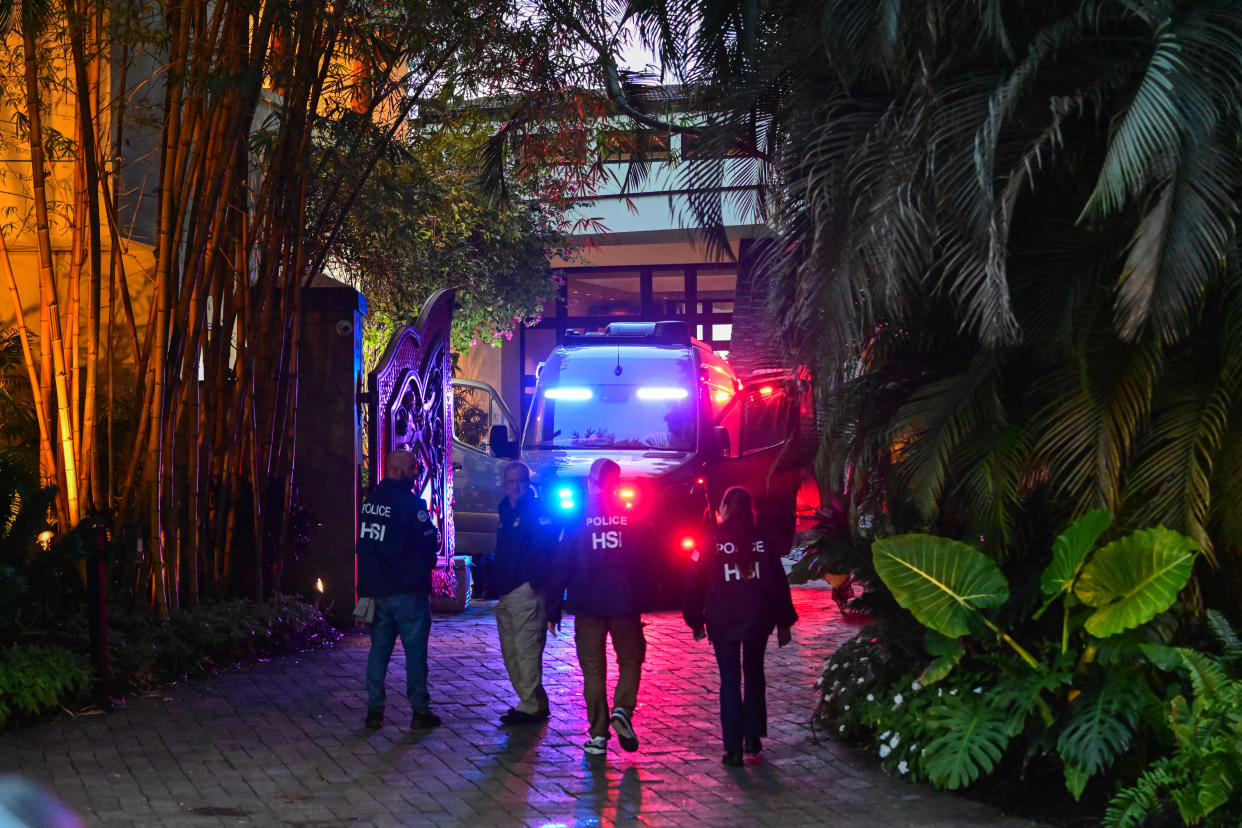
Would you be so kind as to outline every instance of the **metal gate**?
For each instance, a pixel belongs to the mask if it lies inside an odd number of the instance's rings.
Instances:
[[[421,468],[412,490],[425,500],[441,538],[440,563],[433,575],[433,595],[453,596],[456,586],[453,566],[454,532],[452,509],[452,407],[450,337],[454,292],[446,288],[433,293],[425,303],[416,324],[394,333],[376,369],[369,374],[367,401],[370,406],[368,421],[370,483],[374,486],[382,472],[387,453],[400,448],[413,452]]]

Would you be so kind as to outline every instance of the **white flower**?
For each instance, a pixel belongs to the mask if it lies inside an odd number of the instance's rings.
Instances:
[[[893,708],[891,709],[895,710],[900,707],[904,700],[903,695],[899,693],[894,696],[893,702],[894,700]]]
[[[846,705],[843,706],[843,711],[849,711],[850,707],[847,703]]]
[[[844,733],[845,729],[845,725],[840,725],[839,727],[839,731],[840,733]]]
[[[874,702],[875,698],[874,695],[869,693],[866,697],[867,702]]]
[[[879,754],[880,758],[884,758],[888,756],[891,752],[891,748],[887,745],[881,745],[879,749]]]
[[[821,676],[821,678],[817,680],[814,686],[816,688],[822,688],[824,684],[824,680]]]
[[[829,665],[829,671],[834,671],[838,669],[839,665],[839,664],[834,663]]]
[[[950,691],[950,695],[953,696],[957,695],[958,690],[959,689],[955,688],[951,690]]]
[[[943,694],[943,688],[938,688],[937,691],[937,696],[942,698]]]
[[[918,692],[918,690],[922,689],[922,685],[917,679],[911,682],[910,690]]]
[[[906,760],[901,760],[898,764],[897,768],[900,774],[904,775],[904,774],[908,773],[909,768]]]
[[[972,692],[976,694],[981,694],[982,692],[982,687],[980,686],[975,688],[974,688]]]
[[[856,684],[860,684],[864,683],[865,679],[863,676],[859,676],[856,680]]]
[[[891,747],[895,749],[895,748],[899,746],[901,738],[901,733],[894,733],[889,743]]]
[[[890,730],[886,730],[881,734],[879,738],[881,742],[887,740],[892,731]]]

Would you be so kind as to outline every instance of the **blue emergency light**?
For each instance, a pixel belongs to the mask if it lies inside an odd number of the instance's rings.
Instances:
[[[561,509],[566,510],[571,510],[575,507],[574,496],[574,489],[567,487],[562,487],[557,490],[557,495]]]

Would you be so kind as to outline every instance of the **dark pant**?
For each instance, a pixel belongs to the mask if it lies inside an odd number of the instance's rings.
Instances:
[[[396,638],[400,636],[405,654],[407,691],[407,698],[413,711],[427,711],[430,707],[430,698],[427,687],[428,671],[428,644],[431,621],[429,595],[400,594],[375,598],[376,609],[371,631],[371,647],[368,657],[366,679],[369,711],[383,711],[386,699],[385,676]]]
[[[611,711],[607,699],[606,676],[607,665],[605,647],[607,635],[611,633],[619,673],[613,697],[613,706],[624,708],[632,717],[636,703],[641,669],[646,650],[646,643],[639,614],[604,617],[576,616],[575,621],[575,639],[578,657],[583,676],[584,694],[591,736],[608,736]]]
[[[713,642],[720,675],[720,706],[724,745],[727,752],[741,752],[744,737],[763,737],[767,735],[764,660],[767,636],[762,638],[743,641],[721,641]],[[743,677],[745,690],[743,699]]]

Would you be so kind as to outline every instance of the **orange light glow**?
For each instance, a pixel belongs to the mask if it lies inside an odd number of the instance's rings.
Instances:
[[[726,403],[732,396],[730,392],[723,390],[717,390],[714,394],[713,399],[718,403]]]
[[[774,390],[772,386],[766,385],[759,388],[759,393],[764,396],[768,396],[772,394]]]
[[[706,482],[704,477],[700,477],[695,480],[696,485],[700,486],[704,486]]]
[[[631,499],[635,497],[635,490],[631,488],[624,488],[619,490],[619,495],[624,499]]]
[[[680,544],[683,549],[688,551],[693,549],[696,546],[694,537],[686,536],[681,539]]]
[[[322,594],[324,591],[324,584],[322,580],[317,578],[315,584],[316,591]]]

